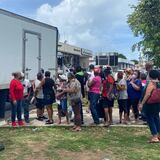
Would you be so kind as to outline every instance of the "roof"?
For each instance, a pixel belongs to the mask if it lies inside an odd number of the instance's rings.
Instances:
[[[58,28],[51,25],[40,22],[26,17],[16,14],[6,10],[2,9],[0,9],[0,14],[1,14],[11,17],[24,21],[38,25],[44,27],[46,27],[53,30],[57,30],[58,32]]]

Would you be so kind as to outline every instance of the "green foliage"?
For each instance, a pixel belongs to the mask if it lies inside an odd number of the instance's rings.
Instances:
[[[147,53],[149,50],[154,60],[158,56],[154,56],[160,54],[160,17],[159,19],[160,11],[160,0],[139,0],[139,2],[137,6],[132,6],[133,10],[134,9],[133,13],[129,15],[128,19],[128,23],[135,36],[139,36],[143,39],[141,41],[136,44],[133,45],[132,50],[135,50],[135,48],[142,49],[142,51],[146,53]]]
[[[127,59],[125,55],[121,54],[118,54],[118,58]]]

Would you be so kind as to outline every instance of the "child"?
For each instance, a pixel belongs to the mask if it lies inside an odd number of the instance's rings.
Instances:
[[[58,116],[59,120],[58,124],[61,124],[61,118],[62,116],[66,116],[66,121],[68,125],[69,123],[68,111],[67,104],[67,94],[62,91],[67,87],[67,77],[64,75],[59,75],[59,79],[60,81],[57,88],[57,92],[56,96],[59,101],[60,99],[60,104],[58,106]]]

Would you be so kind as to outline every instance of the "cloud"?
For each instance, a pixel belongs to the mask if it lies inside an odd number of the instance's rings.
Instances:
[[[132,44],[129,44],[135,41],[129,28],[126,22],[127,20],[127,15],[132,12],[128,4],[133,4],[137,3],[137,0],[119,0],[121,1],[115,0],[63,0],[61,3],[55,6],[47,3],[40,6],[37,10],[36,18],[41,21],[51,24],[58,27],[60,33],[61,41],[67,40],[70,43],[83,47],[90,49],[96,52],[99,51],[110,51],[129,52]],[[119,44],[116,43],[120,40]]]

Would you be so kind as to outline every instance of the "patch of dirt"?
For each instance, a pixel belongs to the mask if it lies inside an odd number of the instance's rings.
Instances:
[[[45,151],[47,150],[48,146],[48,144],[44,142],[43,143],[39,142],[41,143],[30,141],[28,141],[26,145],[27,145],[27,149],[28,147],[31,151],[30,155],[27,155],[23,158],[26,160],[36,160],[34,159],[40,160],[44,160],[49,158],[47,156],[46,158]]]
[[[102,151],[104,152],[100,151],[88,151],[78,152],[74,152],[63,150],[59,150],[61,151],[58,151],[59,156],[63,159],[63,158],[67,158],[71,160],[76,160],[74,159],[79,160],[115,160],[115,158],[113,158],[113,153],[109,153],[109,150],[108,152]],[[110,158],[108,157],[112,157],[112,159]]]

